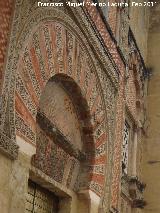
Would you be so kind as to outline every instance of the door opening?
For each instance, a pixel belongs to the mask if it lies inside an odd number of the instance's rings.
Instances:
[[[53,193],[46,189],[45,189],[34,182],[30,180],[29,179],[28,186],[28,192],[26,202],[26,213],[58,213],[59,207],[59,198]]]

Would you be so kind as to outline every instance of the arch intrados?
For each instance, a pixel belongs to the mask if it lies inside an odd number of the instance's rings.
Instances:
[[[59,84],[65,91],[69,96],[71,99],[74,106],[76,110],[79,122],[80,122],[83,146],[83,150],[85,151],[86,157],[88,161],[88,163],[92,161],[95,157],[95,146],[93,134],[93,127],[91,123],[91,117],[89,107],[87,101],[83,95],[81,89],[78,84],[74,81],[74,79],[67,75],[62,73],[60,74],[56,74],[49,79],[44,88],[41,94],[42,97],[43,92],[45,89],[48,82],[55,82]],[[38,111],[40,111],[40,108],[38,108]]]

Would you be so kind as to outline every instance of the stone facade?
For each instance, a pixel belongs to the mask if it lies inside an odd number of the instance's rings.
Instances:
[[[65,4],[61,7],[38,6],[38,1],[32,0],[17,0],[5,4],[1,7],[0,12],[5,17],[5,25],[0,43],[0,49],[3,55],[0,66],[3,78],[0,82],[2,86],[0,118],[0,146],[2,162],[6,168],[5,173],[6,183],[4,188],[2,180],[0,196],[5,191],[1,204],[4,213],[11,212],[27,212],[26,202],[28,190],[28,179],[53,193],[59,199],[59,206],[57,212],[78,213],[86,212],[99,213],[113,212],[128,213],[134,212],[139,213],[146,203],[143,198],[144,185],[141,166],[142,156],[142,139],[145,135],[146,113],[146,89],[148,73],[143,58],[144,44],[138,48],[140,41],[139,37],[134,37],[134,29],[132,32],[132,14],[128,8],[122,7],[109,7],[107,14],[100,7],[85,3],[84,6],[72,7]],[[126,147],[128,167],[124,176],[122,168],[122,155],[125,121],[129,124],[128,146]],[[115,0],[111,0],[109,4],[117,4]],[[50,1],[45,1],[48,5]]]
[[[148,55],[147,64],[150,70],[150,79],[148,85],[148,95],[146,104],[147,110],[147,115],[148,119],[146,125],[146,133],[147,137],[144,139],[143,154],[143,164],[142,168],[143,178],[147,185],[144,195],[146,200],[148,204],[144,210],[144,212],[151,211],[157,213],[160,211],[160,207],[158,199],[159,195],[159,182],[158,180],[160,176],[158,168],[159,164],[159,125],[159,100],[160,102],[159,95],[159,70],[160,64],[159,60],[160,52],[160,13],[160,5],[153,7],[151,12],[149,29],[148,42]]]

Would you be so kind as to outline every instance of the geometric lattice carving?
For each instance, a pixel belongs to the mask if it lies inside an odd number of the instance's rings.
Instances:
[[[54,194],[43,188],[33,182],[30,182],[29,180],[28,191],[26,202],[26,213],[30,212],[52,213],[57,212],[58,204],[58,199]]]
[[[128,164],[128,147],[130,135],[130,128],[127,122],[125,122],[124,131],[123,139],[122,150],[122,175],[125,174],[127,174]]]
[[[17,144],[13,141],[15,140],[12,140],[1,132],[0,133],[0,150],[5,154],[12,159],[17,159],[18,155],[18,148],[19,148]]]

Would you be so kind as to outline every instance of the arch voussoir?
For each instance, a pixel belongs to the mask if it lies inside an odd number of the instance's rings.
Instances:
[[[62,24],[58,22],[45,22],[40,25],[36,32],[30,37],[30,41],[27,42],[22,55],[22,61],[19,61],[19,66],[23,65],[28,70],[28,74],[27,78],[30,83],[27,83],[24,75],[22,79],[22,73],[18,70],[17,72],[21,79],[20,87],[25,89],[27,93],[27,98],[24,100],[20,91],[16,91],[22,105],[26,105],[25,116],[17,111],[18,107],[16,107],[16,133],[22,136],[31,143],[36,145],[36,132],[35,127],[32,122],[30,122],[29,118],[35,120],[35,116],[29,108],[32,102],[35,104],[36,111],[38,111],[39,105],[37,102],[40,98],[43,91],[48,80],[53,78],[56,82],[56,76],[62,76],[60,81],[62,85],[71,96],[71,97],[78,107],[80,115],[80,120],[83,125],[82,129],[86,143],[86,147],[88,154],[89,165],[88,166],[88,176],[89,180],[88,187],[99,196],[102,194],[103,190],[107,153],[106,147],[107,135],[105,125],[105,108],[100,93],[99,86],[98,88],[99,82],[95,73],[94,66],[90,66],[92,63],[87,52],[77,37],[68,29]],[[29,89],[33,89],[33,94],[30,93]],[[77,85],[80,89],[80,93],[77,89]]]

